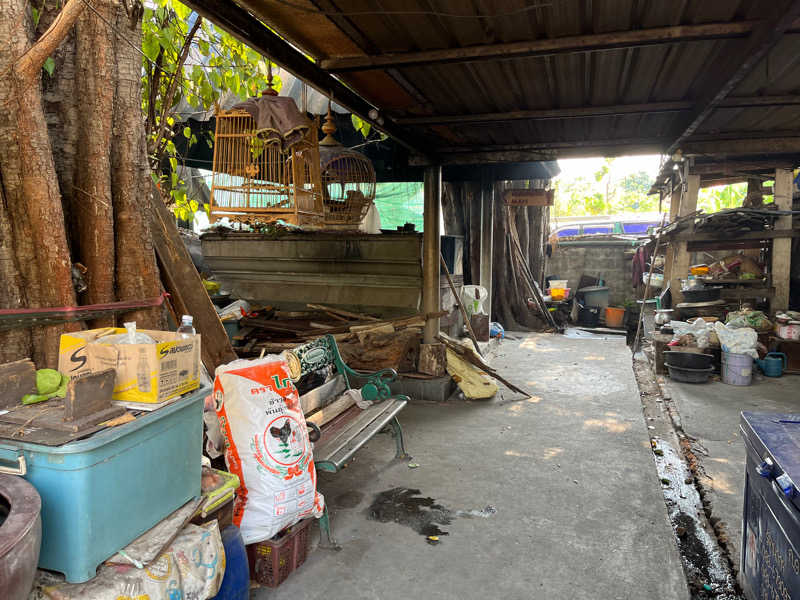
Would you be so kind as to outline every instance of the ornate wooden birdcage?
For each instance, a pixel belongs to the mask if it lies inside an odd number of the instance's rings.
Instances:
[[[299,112],[292,99],[282,97],[279,109],[297,114],[292,117],[299,123],[305,120],[305,124],[293,127],[284,113],[277,121],[267,114],[267,122],[259,111],[261,107],[252,108],[258,100],[252,98],[247,108],[235,108],[217,112],[209,216],[212,223],[226,217],[231,221],[256,225],[282,220],[295,225],[317,226],[321,224],[323,216],[322,191],[317,126]],[[263,92],[264,96],[278,96],[271,88]]]
[[[336,130],[329,103],[327,117],[321,129],[326,135],[319,145],[324,216],[324,225],[329,228],[357,228],[364,218],[375,197],[376,189],[376,175],[371,161],[362,154],[341,145],[333,136]]]

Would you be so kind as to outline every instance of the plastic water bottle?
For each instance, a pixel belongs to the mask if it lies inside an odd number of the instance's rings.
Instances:
[[[177,334],[182,338],[190,338],[196,334],[196,332],[193,326],[193,317],[190,315],[183,315],[181,324],[177,330]]]

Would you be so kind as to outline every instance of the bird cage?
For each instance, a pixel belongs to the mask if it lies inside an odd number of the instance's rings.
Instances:
[[[209,217],[212,223],[226,217],[232,221],[254,225],[273,222],[280,219],[298,226],[320,225],[323,215],[317,126],[313,124],[288,130],[285,139],[276,128],[259,127],[255,117],[248,111],[234,106],[231,110],[217,111]],[[300,113],[291,98],[281,98],[284,107],[296,111],[295,118],[300,118]],[[274,91],[268,90],[265,94],[276,95]]]
[[[336,130],[329,105],[327,117],[321,129],[327,136],[320,142],[319,149],[323,198],[324,222],[325,226],[331,228],[357,228],[364,218],[375,197],[376,185],[376,175],[371,161],[362,154],[344,147],[332,136]]]

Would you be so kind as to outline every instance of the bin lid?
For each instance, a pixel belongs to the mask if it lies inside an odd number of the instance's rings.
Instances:
[[[607,291],[610,289],[605,286],[590,286],[584,287],[577,290],[582,293],[587,293]]]
[[[800,413],[789,414],[752,412],[741,412],[741,428],[745,439],[758,456],[753,457],[758,467],[765,458],[770,458],[773,464],[771,479],[782,478],[779,483],[783,489],[791,488],[791,502],[800,509]]]

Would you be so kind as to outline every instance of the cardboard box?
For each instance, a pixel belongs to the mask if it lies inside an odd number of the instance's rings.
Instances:
[[[58,371],[70,376],[112,368],[117,372],[113,400],[120,401],[156,404],[181,395],[199,387],[200,336],[195,334],[194,339],[181,338],[177,333],[164,331],[138,330],[154,339],[156,344],[109,344],[99,341],[103,336],[127,332],[124,328],[105,328],[62,334],[60,339]]]

